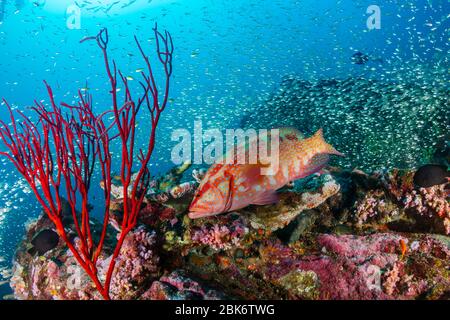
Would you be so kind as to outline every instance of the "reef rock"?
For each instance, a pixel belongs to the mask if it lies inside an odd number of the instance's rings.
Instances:
[[[119,256],[111,286],[111,297],[115,299],[378,299],[446,299],[450,292],[450,256],[448,184],[416,189],[412,182],[415,170],[398,170],[380,171],[370,174],[357,170],[349,171],[330,167],[327,174],[311,176],[279,191],[281,200],[277,205],[251,206],[235,212],[199,219],[189,219],[186,210],[180,212],[168,206],[166,202],[148,198],[141,209],[137,226],[126,238]],[[43,230],[52,230],[53,226],[50,220],[43,216],[28,227],[26,236],[16,252],[11,283],[16,299],[101,299],[90,281],[61,240],[41,255],[30,250],[32,240]],[[98,265],[101,275],[105,273],[120,224],[122,204],[120,199],[115,199],[111,208],[111,222],[116,228],[108,228],[104,251],[100,257]],[[92,227],[94,238],[98,236],[101,225],[93,219]],[[70,236],[75,238],[69,216],[64,221]],[[185,193],[187,203],[192,193]]]
[[[450,234],[450,204],[448,200],[448,183],[434,186],[427,188],[416,188],[413,183],[414,170],[399,170],[395,169],[388,172],[383,172],[375,174],[380,182],[379,186],[370,190],[365,193],[364,197],[356,202],[356,213],[357,224],[363,227],[369,225],[384,225],[388,228],[397,231],[422,232],[428,232],[444,234]]]
[[[227,298],[222,292],[210,288],[199,282],[188,277],[183,270],[176,270],[166,276],[162,276],[159,280],[153,282],[150,289],[144,293],[141,299],[152,300],[219,300]]]
[[[156,236],[155,232],[149,232],[145,227],[141,226],[129,233],[125,239],[119,255],[116,261],[115,271],[112,280],[110,294],[113,299],[138,299],[143,293],[147,285],[159,275],[159,257],[156,251]],[[105,261],[105,266],[109,266],[110,256]]]
[[[31,239],[42,230],[50,228],[52,224],[44,215],[29,225],[26,236],[16,252],[13,268],[13,273],[10,284],[17,299],[38,300],[49,300],[102,299],[93,285],[91,280],[79,265],[62,240],[56,247],[42,255],[30,254],[28,249]],[[111,285],[111,296],[115,299],[137,299],[143,294],[151,281],[159,276],[159,260],[155,233],[146,229],[144,225],[129,233],[126,237],[118,258]],[[112,253],[111,244],[116,233],[110,229],[106,240],[104,251],[101,255],[97,267],[101,276],[106,273]],[[91,223],[94,231],[102,226],[94,220]],[[73,239],[76,245],[78,239]]]
[[[338,193],[340,189],[340,185],[335,181],[331,175],[324,175],[314,181],[314,185],[304,189],[299,192],[286,192],[280,193],[280,199],[279,203],[273,206],[258,206],[254,207],[249,210],[244,209],[240,211],[249,221],[250,225],[255,229],[260,229],[274,231],[282,228],[287,225],[303,211],[312,209],[318,207],[329,198]]]
[[[405,236],[398,234],[383,233],[370,236],[360,236],[346,235],[340,236],[319,234],[308,239],[309,245],[298,243],[288,246],[276,241],[269,241],[261,244],[252,252],[238,258],[234,255],[227,254],[211,259],[206,256],[192,254],[189,258],[190,271],[216,281],[226,288],[223,290],[241,298],[264,299],[270,298],[275,299],[414,299],[421,298],[436,299],[446,294],[450,288],[448,264],[450,252],[447,246],[433,238],[421,235]],[[405,253],[402,248],[401,242],[408,244]]]

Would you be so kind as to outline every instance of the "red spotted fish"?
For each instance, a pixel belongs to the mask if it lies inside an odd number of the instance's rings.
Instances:
[[[216,163],[209,168],[198,188],[189,209],[189,217],[193,219],[210,216],[241,209],[250,205],[264,205],[277,203],[278,199],[276,190],[295,180],[306,177],[319,171],[326,166],[329,160],[329,155],[344,156],[324,140],[322,130],[318,130],[313,136],[305,139],[298,130],[290,128],[281,128],[279,132],[279,168],[273,175],[261,174],[261,169],[266,166],[258,162],[254,164],[239,164],[235,161],[230,163]]]

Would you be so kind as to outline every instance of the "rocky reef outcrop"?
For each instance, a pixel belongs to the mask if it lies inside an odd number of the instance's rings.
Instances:
[[[127,238],[119,256],[112,283],[111,294],[114,299],[368,299],[448,299],[450,291],[450,256],[448,184],[427,188],[415,188],[411,179],[415,171],[394,169],[367,174],[358,170],[348,171],[331,167],[327,173],[296,181],[294,185],[280,191],[280,203],[276,205],[248,207],[240,211],[202,219],[191,220],[187,217],[186,209],[195,187],[171,185],[164,191],[149,194],[140,215],[139,225]],[[42,255],[30,254],[29,247],[32,239],[42,230],[53,228],[44,216],[29,226],[27,233],[16,254],[11,284],[17,299],[89,299],[101,298],[62,242]],[[120,199],[116,199],[113,218],[106,245],[98,266],[100,270],[110,256],[108,243],[112,243],[117,236],[117,221],[120,217]],[[187,192],[173,193],[169,190],[183,190]],[[173,184],[184,184],[177,180]]]

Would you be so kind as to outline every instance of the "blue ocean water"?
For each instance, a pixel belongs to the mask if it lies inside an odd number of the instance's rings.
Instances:
[[[100,112],[111,109],[108,85],[100,50],[94,43],[79,43],[84,37],[96,35],[101,28],[108,28],[110,36],[109,52],[125,75],[138,79],[137,69],[145,67],[134,42],[133,34],[140,39],[148,53],[154,58],[154,39],[152,28],[156,22],[161,30],[167,29],[172,35],[174,43],[174,71],[170,94],[171,100],[162,118],[158,131],[157,148],[152,159],[151,169],[153,174],[163,173],[171,168],[170,151],[174,144],[169,137],[174,128],[188,128],[192,131],[194,120],[203,120],[204,126],[222,128],[235,127],[246,112],[257,112],[256,106],[272,94],[286,75],[296,75],[306,80],[360,76],[378,79],[386,79],[402,70],[422,65],[435,65],[448,56],[449,3],[445,0],[396,1],[378,0],[363,1],[349,0],[330,1],[294,0],[117,0],[113,1],[85,0],[46,0],[15,1],[0,0],[0,97],[6,99],[14,106],[22,110],[33,104],[34,99],[48,101],[47,94],[42,81],[46,80],[54,89],[57,100],[71,103],[80,88],[86,88],[93,96],[95,108]],[[7,280],[15,246],[23,235],[25,223],[40,213],[40,209],[33,195],[9,162],[1,158],[0,181],[0,269]],[[371,14],[366,11],[372,4],[380,7],[381,27],[370,30],[366,24]],[[351,57],[357,50],[383,63],[372,61],[363,65],[352,63]],[[143,117],[138,124],[142,134],[148,124]],[[1,105],[0,118],[7,120],[6,107]],[[9,292],[7,284],[0,286],[0,296]],[[101,193],[97,180],[91,194]],[[143,145],[145,134],[136,140]],[[155,76],[162,81],[160,69]],[[154,67],[158,70],[157,60],[153,59]],[[115,149],[114,158],[121,157]],[[79,26],[72,24],[79,21]]]

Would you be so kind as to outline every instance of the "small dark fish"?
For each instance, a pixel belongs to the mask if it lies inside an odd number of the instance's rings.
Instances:
[[[46,0],[36,0],[32,2],[35,7],[42,7],[46,4]]]
[[[423,166],[418,169],[414,175],[413,180],[414,184],[418,187],[424,188],[428,188],[437,185],[443,184],[449,181],[448,178],[450,175],[448,170],[446,166],[442,165],[429,164]]]
[[[37,252],[40,256],[44,254],[50,250],[54,249],[58,244],[59,242],[59,236],[55,231],[48,229],[44,229],[46,230],[41,231],[38,235],[33,238],[31,242],[33,246],[28,252],[32,255],[33,255]]]
[[[369,56],[359,51],[358,51],[352,55],[351,58],[352,63],[360,65],[362,65],[368,62],[369,60]]]

